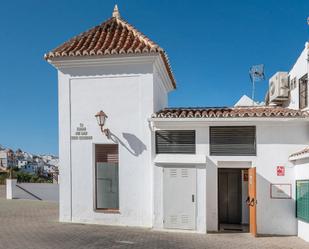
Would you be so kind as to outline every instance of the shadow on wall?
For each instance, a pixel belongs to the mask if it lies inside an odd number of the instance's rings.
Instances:
[[[145,144],[137,137],[133,134],[127,133],[123,133],[123,137],[127,142],[127,144],[126,144],[118,137],[115,134],[111,133],[110,132],[111,138],[111,139],[113,142],[121,144],[129,153],[135,156],[139,156],[140,155],[145,151],[147,150],[147,148]]]

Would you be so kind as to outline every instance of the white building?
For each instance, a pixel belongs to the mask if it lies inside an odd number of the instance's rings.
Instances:
[[[18,168],[22,168],[23,167],[29,163],[29,161],[24,159],[20,159],[18,160],[17,161],[17,166]]]
[[[271,100],[271,91],[273,88],[273,98],[275,103],[279,98],[283,99],[278,103],[284,106],[293,109],[299,109],[304,111],[308,111],[308,62],[309,50],[308,52],[309,45],[307,41],[304,48],[304,49],[289,72],[282,72],[276,75],[271,79],[280,78],[281,83],[275,80],[272,86],[272,80],[270,80],[270,96],[269,100]],[[298,219],[298,235],[308,241],[309,241],[309,168],[309,154],[308,145],[299,151],[295,151],[289,158],[293,165],[296,183],[297,187],[295,191],[298,205],[296,205],[296,215]]]
[[[249,224],[251,233],[266,234],[296,235],[298,230],[298,220],[295,216],[295,195],[297,167],[288,156],[308,146],[308,112],[298,110],[298,106],[292,109],[280,106],[265,106],[218,108],[167,108],[168,93],[177,87],[166,54],[159,46],[122,19],[116,7],[112,18],[72,39],[44,56],[58,71],[59,105],[60,191],[60,221],[147,227],[158,229],[186,229],[201,232],[247,228],[239,224]],[[102,109],[108,117],[104,126],[98,126],[95,116]]]
[[[234,105],[234,107],[242,107],[255,106],[264,105],[264,103],[261,103],[261,104],[253,100],[249,97],[247,95],[243,95]]]
[[[1,150],[0,151],[0,169],[3,170],[10,168],[15,166],[15,161],[14,152],[10,149],[3,149]]]
[[[52,174],[51,173],[55,172],[55,166],[47,164],[45,164],[43,168],[43,172],[44,172],[48,174]]]
[[[37,164],[35,163],[28,163],[20,167],[20,171],[25,173],[34,174],[38,172],[38,168],[39,169]]]

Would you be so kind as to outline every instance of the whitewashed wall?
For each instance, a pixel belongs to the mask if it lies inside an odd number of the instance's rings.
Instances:
[[[153,217],[153,194],[151,130],[149,126],[148,119],[152,113],[165,106],[167,99],[166,95],[169,90],[158,77],[165,77],[162,72],[154,74],[154,70],[158,67],[157,57],[137,57],[125,58],[121,57],[116,63],[113,59],[106,59],[98,61],[79,61],[75,64],[69,61],[55,63],[59,68],[59,117],[60,171],[60,220],[76,222],[135,226],[152,227]],[[94,183],[94,150],[95,144],[114,143],[119,143],[119,198],[120,212],[116,214],[103,213],[95,210]],[[109,140],[102,134],[94,116],[101,109],[108,115],[106,127],[110,129],[113,139]],[[77,127],[82,123],[87,128],[88,136],[92,136],[92,140],[71,140],[69,136],[74,135]]]
[[[296,88],[290,90],[290,100],[283,104],[285,106],[292,109],[299,109],[299,79],[303,76],[308,73],[308,48],[309,44],[307,43],[306,42],[305,47],[296,61],[289,73],[290,78],[290,82],[295,76],[296,78]],[[308,90],[309,92],[309,88],[308,86]],[[309,97],[309,93],[308,91],[308,95]]]
[[[288,160],[288,156],[295,151],[299,150],[307,144],[309,139],[308,128],[307,124],[303,124],[286,125],[281,123],[276,125],[258,127],[258,146],[257,150],[258,154],[256,165],[257,165],[257,194],[258,204],[257,213],[258,233],[265,234],[271,234],[292,235],[297,234],[297,222],[295,216],[295,171],[293,166]],[[271,199],[269,194],[270,190],[270,183],[280,184],[281,183],[292,184],[292,199]],[[285,166],[285,176],[277,176],[276,171],[276,166]]]
[[[6,184],[7,199],[22,199],[37,200],[44,201],[59,202],[59,185],[57,184],[45,183],[17,183],[17,179],[7,179]]]
[[[257,171],[257,229],[259,234],[297,235],[297,221],[295,217],[295,174],[293,165],[288,160],[289,155],[298,150],[300,150],[309,142],[308,125],[304,122],[284,122],[280,121],[274,122],[223,122],[217,121],[210,125],[257,125],[257,156],[231,156],[227,157],[223,156],[209,156],[209,123],[198,123],[191,125],[186,122],[176,124],[172,122],[157,122],[155,126],[159,129],[196,129],[196,155],[190,159],[200,161],[201,155],[206,157],[206,185],[204,191],[206,191],[206,215],[207,231],[217,231],[218,227],[218,213],[217,170],[219,167],[224,168],[243,168],[256,167]],[[270,198],[270,183],[287,183],[292,185],[292,199],[279,200]],[[281,165],[285,166],[286,176],[278,177],[276,171],[276,167]],[[165,159],[171,163],[171,156],[166,155]],[[173,154],[175,162],[179,163],[178,156]],[[157,156],[158,160],[163,163],[161,156]],[[203,199],[203,196],[196,196]],[[160,178],[156,181],[160,182]]]
[[[196,231],[200,233],[206,233],[207,228],[206,221],[206,201],[206,158],[204,150],[209,146],[205,142],[205,138],[208,139],[208,133],[203,131],[205,129],[201,129],[196,132],[196,155],[188,155],[180,154],[182,155],[172,154],[161,154],[153,156],[154,160],[154,228],[163,229],[163,167],[172,165],[181,167],[185,165],[196,167],[197,171],[196,186],[197,186],[196,193]],[[170,129],[178,129],[181,127],[169,126],[157,127],[155,128]],[[190,129],[193,127],[187,126],[182,126],[181,129]],[[154,139],[153,142],[154,145]]]

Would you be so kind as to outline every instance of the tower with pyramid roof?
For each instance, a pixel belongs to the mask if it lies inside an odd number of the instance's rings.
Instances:
[[[161,47],[122,18],[116,5],[112,16],[104,22],[77,35],[44,55],[45,59],[58,70],[59,110],[60,204],[60,221],[149,227],[153,226],[153,167],[154,137],[148,121],[153,113],[167,106],[168,100],[168,93],[176,88],[176,84],[166,52]],[[107,115],[104,126],[99,126],[95,116],[101,110]]]

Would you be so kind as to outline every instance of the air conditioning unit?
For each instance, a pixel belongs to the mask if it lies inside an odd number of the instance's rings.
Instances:
[[[269,81],[269,102],[272,103],[281,103],[284,101],[288,100],[289,96],[289,90],[288,73],[286,72],[278,72],[272,76]]]

